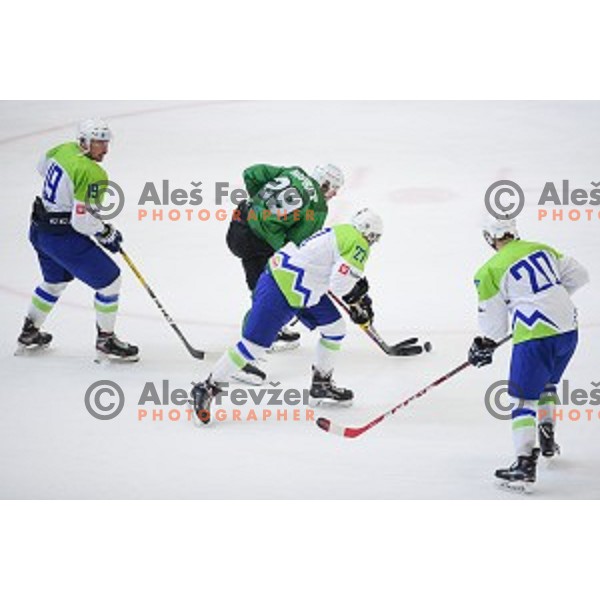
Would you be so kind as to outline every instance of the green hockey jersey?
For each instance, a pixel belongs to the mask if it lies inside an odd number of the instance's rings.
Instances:
[[[83,153],[76,142],[67,142],[55,147],[50,150],[39,160],[37,170],[44,179],[41,196],[44,207],[48,212],[71,212],[71,225],[78,231],[86,235],[91,235],[104,230],[104,224],[86,209],[86,204],[96,206],[101,203],[105,190],[104,186],[97,184],[109,180],[106,171],[96,162]]]
[[[273,249],[278,250],[290,241],[298,245],[323,227],[327,214],[327,204],[319,185],[300,166],[282,167],[261,164],[247,168],[243,174],[246,188],[250,197],[248,219],[248,224],[256,236],[268,243]]]

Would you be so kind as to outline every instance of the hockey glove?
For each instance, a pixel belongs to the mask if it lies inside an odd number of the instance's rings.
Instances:
[[[116,254],[120,249],[120,245],[123,240],[121,233],[111,225],[105,223],[105,229],[101,232],[96,234],[95,236],[99,244],[111,252]]]
[[[342,300],[348,305],[352,305],[358,303],[362,297],[366,295],[369,289],[369,285],[367,280],[364,276],[356,283],[352,290],[342,297]]]
[[[473,341],[468,354],[468,361],[472,366],[480,367],[488,365],[492,363],[493,354],[497,346],[496,342],[488,338],[477,336]]]
[[[353,322],[365,328],[370,326],[372,324],[374,317],[374,312],[372,306],[372,300],[366,293],[358,302],[349,306],[350,317]]]

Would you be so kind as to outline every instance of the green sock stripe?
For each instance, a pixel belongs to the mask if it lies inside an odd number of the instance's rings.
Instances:
[[[525,428],[536,428],[536,419],[533,417],[525,417],[523,418],[519,418],[513,421],[512,425],[512,429],[515,430]]]
[[[333,351],[339,351],[341,347],[341,343],[335,342],[321,338],[320,341],[321,345],[322,345],[326,348]]]
[[[38,297],[33,295],[32,300],[32,304],[39,310],[45,313],[49,313],[53,307],[55,305],[42,300]]]
[[[118,309],[118,303],[107,305],[101,304],[97,302],[95,302],[95,308],[98,312],[105,313],[112,313],[117,311]]]
[[[538,406],[542,406],[547,405],[549,404],[554,405],[558,404],[558,398],[556,395],[552,394],[553,395],[542,395],[539,400],[538,402]]]
[[[232,348],[228,348],[228,355],[231,361],[240,369],[246,365],[248,361],[243,358],[237,351]]]

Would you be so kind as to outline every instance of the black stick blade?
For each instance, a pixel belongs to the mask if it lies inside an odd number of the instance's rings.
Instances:
[[[199,360],[203,360],[205,357],[205,352],[194,348],[188,344],[186,344],[186,348],[192,357]]]
[[[329,419],[323,417],[319,417],[316,422],[317,426],[327,432],[330,428],[331,422]]]
[[[395,345],[394,348],[398,348],[406,346],[413,346],[418,344],[418,338],[416,337],[411,337],[400,342]]]
[[[432,344],[428,341],[424,342],[423,345],[417,343],[419,338],[411,338],[398,343],[389,349],[389,354],[396,356],[411,356],[418,355],[424,352],[430,352],[432,349]]]
[[[398,344],[390,348],[390,353],[395,356],[413,356],[421,354],[423,351],[423,347],[420,345],[405,346]]]

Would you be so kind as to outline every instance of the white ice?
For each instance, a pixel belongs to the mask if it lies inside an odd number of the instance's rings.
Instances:
[[[376,307],[376,326],[392,343],[414,333],[433,342],[434,353],[416,358],[387,358],[352,325],[336,371],[336,381],[355,390],[355,405],[348,409],[318,408],[316,412],[345,425],[362,425],[463,361],[477,323],[472,273],[491,255],[480,234],[484,190],[496,179],[515,179],[529,198],[520,220],[522,237],[546,242],[578,258],[590,271],[592,283],[574,298],[580,309],[581,344],[567,374],[572,386],[588,389],[600,378],[600,318],[598,304],[600,218],[587,222],[537,220],[535,199],[546,181],[570,180],[573,186],[589,189],[599,179],[600,103],[385,102],[379,103],[212,102],[182,103],[118,102],[0,103],[1,263],[0,363],[2,398],[0,426],[0,498],[514,498],[493,485],[493,470],[512,461],[510,423],[489,417],[482,399],[490,383],[507,377],[509,347],[499,350],[491,367],[479,370],[471,368],[421,398],[356,441],[325,434],[311,422],[223,422],[201,431],[188,422],[137,420],[137,403],[145,382],[168,379],[172,388],[184,388],[207,375],[221,352],[238,338],[240,322],[249,302],[240,264],[225,246],[226,221],[157,222],[137,220],[137,201],[145,182],[169,179],[172,187],[190,188],[190,182],[202,180],[206,207],[214,212],[210,189],[218,180],[241,186],[241,170],[255,162],[311,167],[319,161],[341,164],[347,175],[347,186],[332,203],[329,222],[341,222],[365,204],[384,214],[386,230],[367,267]],[[29,298],[40,278],[35,255],[27,239],[30,204],[42,183],[34,168],[40,153],[73,136],[75,122],[91,114],[107,117],[116,135],[105,164],[111,177],[123,187],[129,201],[117,221],[129,253],[192,343],[209,351],[204,363],[191,359],[125,264],[118,334],[141,347],[142,359],[137,365],[98,365],[93,362],[95,333],[92,292],[79,282],[72,283],[45,325],[55,336],[52,350],[34,356],[14,357],[15,342]],[[564,456],[540,467],[536,498],[600,498],[599,407],[595,407],[593,421],[563,419],[557,430]],[[269,358],[269,376],[287,388],[307,386],[316,335],[304,331],[301,350]],[[125,409],[116,419],[103,422],[90,417],[84,406],[85,389],[100,379],[115,379],[126,393]]]

